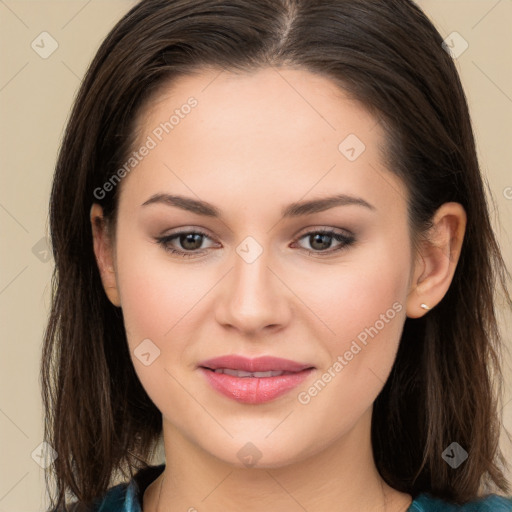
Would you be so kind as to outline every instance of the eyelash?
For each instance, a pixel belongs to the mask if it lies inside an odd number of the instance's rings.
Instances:
[[[294,243],[302,239],[316,234],[329,235],[337,241],[343,243],[338,248],[322,251],[312,251],[308,249],[303,249],[309,255],[319,256],[322,257],[343,251],[353,244],[356,240],[353,235],[345,235],[330,229],[321,229],[319,230],[311,231],[300,236]],[[191,234],[200,235],[207,238],[211,238],[207,234],[199,230],[195,230],[193,231],[183,231],[162,237],[155,238],[156,243],[162,246],[165,251],[172,254],[180,257],[187,258],[198,256],[204,252],[193,252],[189,251],[187,252],[175,249],[169,245],[171,241],[183,235]]]

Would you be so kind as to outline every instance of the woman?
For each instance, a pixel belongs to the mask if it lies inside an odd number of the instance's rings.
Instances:
[[[495,315],[493,289],[500,285],[510,307],[506,270],[491,227],[466,101],[456,69],[437,30],[411,0],[348,0],[145,0],[134,6],[105,39],[88,71],[71,114],[57,164],[50,206],[50,225],[56,265],[54,302],[45,338],[42,373],[47,419],[45,437],[58,454],[52,466],[58,487],[52,509],[63,510],[66,490],[75,494],[74,510],[161,512],[167,510],[377,511],[512,510],[505,470],[507,465],[497,445],[500,431],[500,336]],[[160,438],[165,450],[165,464],[148,464]],[[126,482],[110,485],[120,474]]]

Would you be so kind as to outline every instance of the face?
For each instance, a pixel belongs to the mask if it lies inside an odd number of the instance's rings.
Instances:
[[[116,282],[134,367],[144,388],[163,415],[164,433],[181,436],[198,448],[230,464],[243,465],[243,455],[252,455],[261,467],[276,467],[306,458],[340,441],[366,419],[393,366],[405,317],[413,263],[407,216],[407,189],[382,163],[383,131],[375,118],[327,79],[302,69],[265,69],[249,74],[208,71],[178,79],[145,109],[138,123],[137,162],[122,180],[115,245]],[[260,359],[261,366],[252,360],[265,356],[284,359],[289,362]],[[237,358],[210,361],[223,356],[241,356]],[[336,195],[339,201],[321,202]]]

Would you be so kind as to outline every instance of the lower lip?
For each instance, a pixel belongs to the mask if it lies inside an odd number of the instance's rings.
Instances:
[[[214,372],[201,367],[200,369],[212,387],[219,392],[224,395],[239,402],[250,404],[258,404],[268,402],[286,393],[301,384],[311,373],[315,369],[311,368],[299,372],[272,377],[237,377],[226,374]]]

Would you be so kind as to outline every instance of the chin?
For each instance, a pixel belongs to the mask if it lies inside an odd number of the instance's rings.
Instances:
[[[284,439],[278,436],[273,439],[268,438],[261,434],[253,436],[246,435],[232,439],[219,439],[215,446],[202,446],[203,450],[207,451],[214,457],[231,466],[238,468],[272,469],[284,467],[299,462],[320,451],[323,447],[317,446],[300,446],[296,438],[288,437]]]

